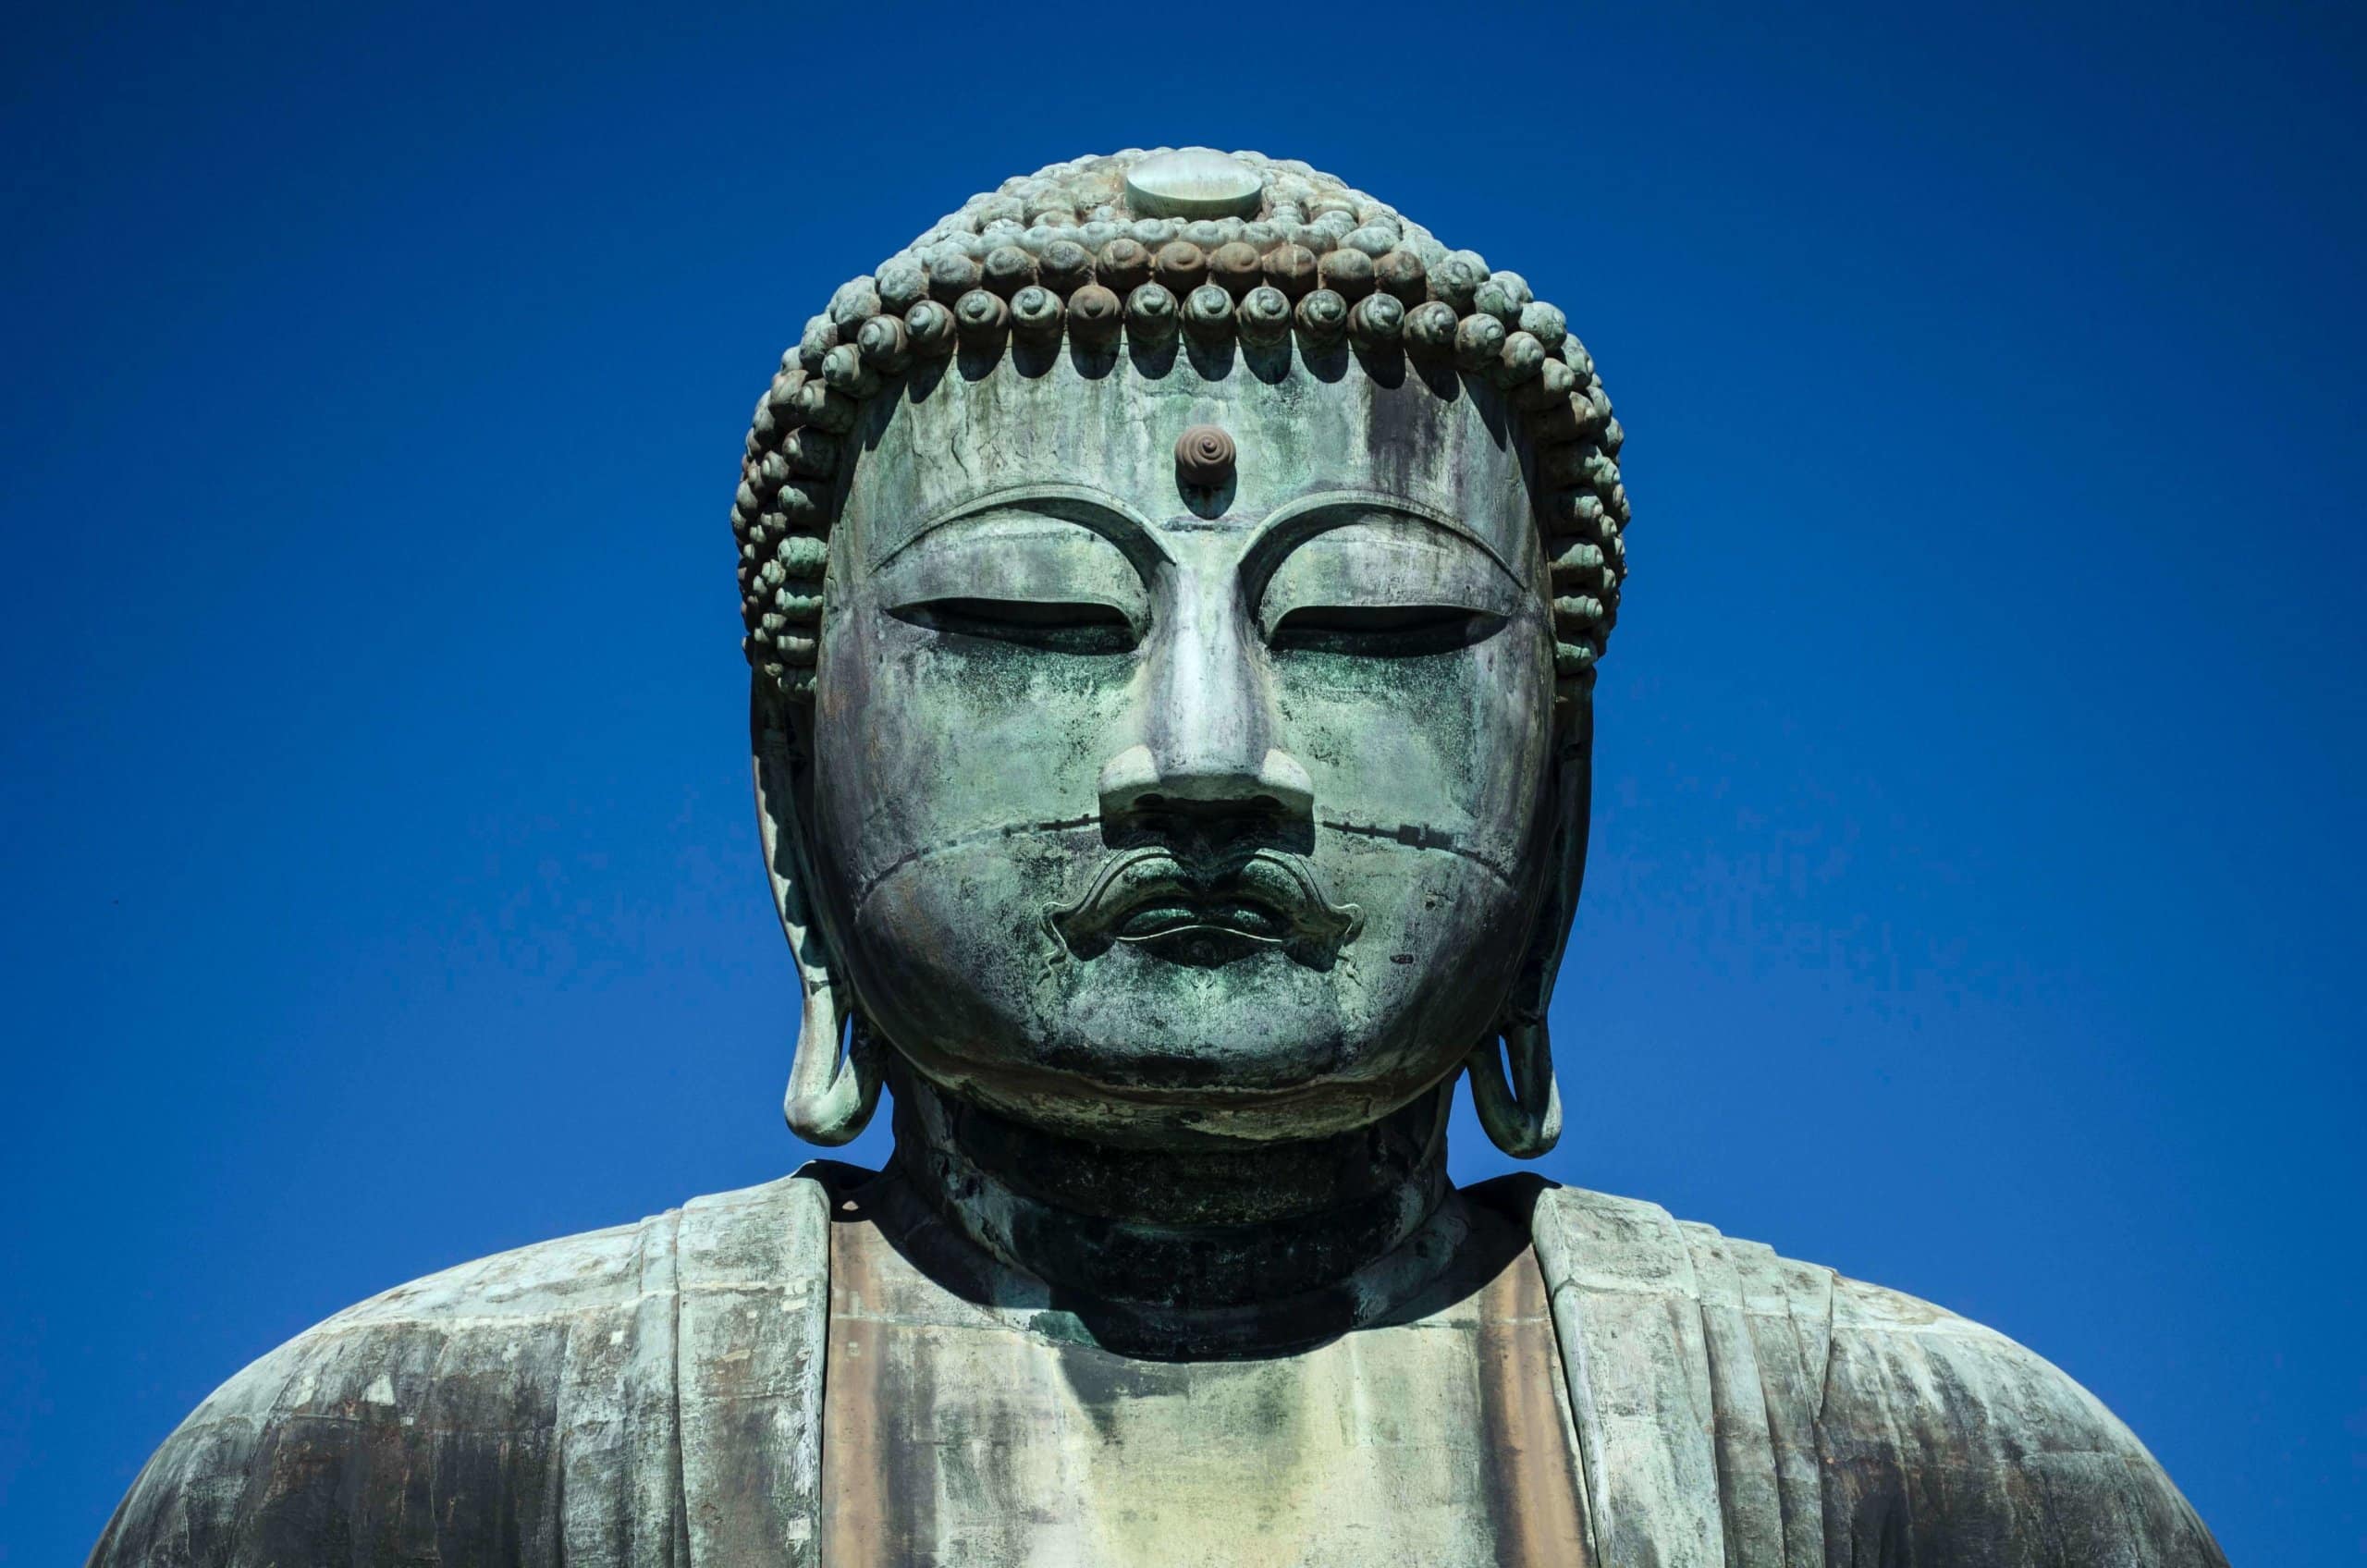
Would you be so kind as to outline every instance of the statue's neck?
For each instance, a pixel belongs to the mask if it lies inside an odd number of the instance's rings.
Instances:
[[[1002,1263],[1046,1282],[1061,1297],[1144,1316],[1256,1314],[1276,1308],[1342,1329],[1421,1288],[1453,1249],[1453,1236],[1439,1235],[1447,1189],[1444,1122],[1453,1080],[1370,1126],[1323,1139],[1187,1151],[1122,1148],[1036,1131],[934,1089],[912,1072],[894,1070],[896,1167],[942,1220]]]

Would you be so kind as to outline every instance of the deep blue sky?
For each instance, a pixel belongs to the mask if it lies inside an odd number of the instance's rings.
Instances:
[[[2362,308],[2367,39],[2355,6],[1823,10],[1808,23],[1737,6],[1308,11],[766,6],[697,25],[597,14],[67,6],[14,17],[5,58],[0,630],[8,1084],[0,1119],[0,1562],[77,1561],[149,1449],[221,1378],[337,1306],[431,1268],[779,1174],[803,1157],[778,1118],[795,994],[752,846],[728,506],[744,418],[781,348],[829,293],[977,189],[1076,153],[1199,141],[1309,159],[1530,278],[1593,346],[1630,433],[1634,582],[1604,678],[1593,873],[1555,1017],[1571,1127],[1547,1174],[1635,1195],[1989,1320],[2067,1367],[2154,1448],[2238,1562],[2333,1562],[2367,1555],[2361,1013]],[[1458,1170],[1502,1168],[1464,1120]]]

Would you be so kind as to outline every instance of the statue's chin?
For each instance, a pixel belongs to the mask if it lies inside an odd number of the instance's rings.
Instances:
[[[1321,1137],[1369,1124],[1403,1106],[1455,1069],[1483,1022],[1437,1016],[1441,996],[1375,998],[1347,962],[1318,970],[1275,944],[1220,932],[1171,941],[1114,943],[1091,960],[1071,962],[1053,987],[1008,989],[943,975],[887,989],[871,1024],[894,1050],[941,1089],[1014,1120],[1065,1135],[1130,1145],[1171,1146]],[[1415,1003],[1411,1010],[1374,1009],[1382,999]]]
[[[1220,888],[1192,887],[1147,862],[1099,878],[1081,874],[1075,857],[1013,853],[1002,836],[978,836],[903,862],[885,876],[834,875],[832,887],[869,887],[836,951],[874,1033],[940,1087],[1014,1120],[1070,1135],[1137,1144],[1318,1138],[1367,1124],[1400,1108],[1452,1072],[1490,1026],[1511,981],[1524,911],[1515,890],[1454,857],[1395,846],[1353,849],[1305,876],[1261,863]]]
[[[1370,1126],[1416,1099],[1429,1084],[1414,1084],[1401,1092],[1364,1084],[1315,1083],[1299,1091],[1250,1090],[1242,1092],[1141,1090],[1120,1082],[1093,1081],[1064,1073],[986,1071],[957,1060],[901,1051],[908,1067],[923,1074],[939,1092],[970,1101],[1010,1121],[1060,1136],[1123,1147],[1187,1150],[1312,1141]]]

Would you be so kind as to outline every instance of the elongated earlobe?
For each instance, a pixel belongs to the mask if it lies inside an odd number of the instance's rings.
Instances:
[[[876,1110],[883,1076],[871,1041],[835,975],[826,936],[811,916],[806,891],[813,886],[795,786],[794,754],[785,716],[758,681],[752,702],[752,752],[760,839],[776,905],[804,992],[800,1029],[784,1100],[784,1118],[800,1138],[824,1145],[842,1145],[860,1133]]]
[[[1527,959],[1511,990],[1496,1027],[1466,1060],[1476,1112],[1492,1142],[1505,1153],[1518,1158],[1534,1158],[1553,1148],[1561,1133],[1562,1113],[1548,1021],[1551,999],[1577,905],[1585,867],[1590,819],[1590,707],[1582,705],[1560,719],[1566,728],[1555,771],[1553,806],[1556,815],[1550,881],[1532,926]]]
[[[1513,1025],[1474,1051],[1466,1064],[1477,1115],[1492,1142],[1508,1156],[1532,1159],[1552,1149],[1561,1135],[1562,1114],[1547,1023],[1541,1019]]]
[[[818,986],[808,976],[800,1031],[784,1102],[784,1116],[792,1131],[806,1141],[833,1147],[850,1141],[864,1129],[876,1110],[882,1078],[867,1033],[858,1026],[846,1029],[828,979]],[[843,1051],[840,1046],[841,1034],[848,1037]]]

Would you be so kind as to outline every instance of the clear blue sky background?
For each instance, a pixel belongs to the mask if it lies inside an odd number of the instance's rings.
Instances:
[[[6,56],[1,614],[6,1079],[0,1119],[0,1562],[75,1562],[152,1446],[220,1378],[342,1304],[446,1264],[773,1176],[803,1157],[778,1120],[795,996],[752,844],[727,509],[745,414],[783,346],[830,291],[979,188],[1076,153],[1200,140],[1309,159],[1530,278],[1594,347],[1630,432],[1635,580],[1604,678],[1593,875],[1555,1017],[1571,1127],[1547,1174],[1635,1195],[1983,1318],[2040,1349],[2114,1405],[2164,1460],[2238,1562],[2333,1562],[2367,1555],[2361,964],[2362,170],[2367,39],[2355,6],[2112,8],[1677,7],[1132,10],[767,6],[693,24],[572,6],[535,17],[343,6],[51,7],[13,17]],[[1464,1120],[1459,1172],[1502,1166]]]

